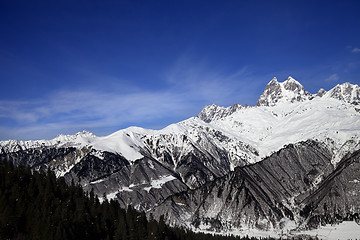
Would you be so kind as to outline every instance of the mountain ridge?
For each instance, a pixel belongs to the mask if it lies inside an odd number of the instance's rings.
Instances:
[[[233,106],[225,107],[218,106],[214,104],[204,107],[202,111],[195,117],[207,123],[217,120],[225,118],[239,111],[249,108],[254,108],[264,106],[274,107],[276,104],[309,101],[318,98],[331,98],[340,100],[353,105],[356,111],[360,111],[357,107],[360,103],[360,88],[358,85],[347,82],[342,84],[338,84],[333,88],[328,91],[321,89],[315,94],[311,94],[305,90],[301,84],[293,78],[289,76],[284,82],[280,82],[274,77],[267,85],[258,100],[256,106],[241,105],[236,103]],[[122,131],[127,133],[132,132],[147,134],[166,132],[173,126],[179,127],[181,124],[172,124],[160,130],[153,130],[136,127],[130,127],[113,133],[107,136],[101,137],[97,137],[92,133],[85,130],[72,135],[63,135],[61,134],[51,140],[31,140],[27,141],[15,140],[10,140],[0,141],[1,151],[7,151],[9,152],[28,148],[46,146],[62,146],[67,143],[71,142],[73,145],[84,146],[92,143],[95,138],[99,138],[106,139]],[[290,95],[289,92],[295,93]],[[178,129],[174,130],[178,132]]]

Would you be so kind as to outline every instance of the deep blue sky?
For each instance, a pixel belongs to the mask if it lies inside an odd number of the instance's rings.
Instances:
[[[302,83],[307,90],[314,94],[321,87],[328,90],[339,83],[348,82],[360,85],[360,1],[163,1],[11,1],[0,1],[0,77],[1,81],[0,110],[0,140],[52,138],[59,134],[73,134],[84,129],[91,131],[98,135],[105,135],[132,125],[157,129],[196,115],[205,105],[214,104],[228,106],[236,103],[253,105],[269,81],[275,76],[281,81],[290,75]]]

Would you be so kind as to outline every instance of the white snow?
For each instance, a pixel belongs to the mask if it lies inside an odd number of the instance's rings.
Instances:
[[[144,190],[148,192],[153,188],[155,188],[159,189],[163,186],[162,185],[177,178],[173,177],[175,176],[169,175],[167,176],[163,176],[158,179],[154,180],[153,179],[150,183],[151,186],[143,188]]]
[[[129,187],[124,186],[122,187],[117,191],[107,194],[106,197],[108,200],[115,199],[116,199],[116,195],[119,193],[124,192],[122,191],[132,192],[133,190]]]
[[[82,148],[80,147],[88,146],[93,140],[97,138],[94,134],[84,130],[84,131],[76,133],[75,135],[59,135],[51,140],[38,140],[20,141],[14,140],[0,141],[0,147],[1,147],[10,152],[21,150],[21,149],[40,148],[47,146],[62,147],[72,146]]]
[[[101,179],[94,181],[90,182],[90,184],[97,184],[102,182],[108,179],[104,178],[102,179]]]
[[[360,129],[360,114],[355,111],[355,109],[348,104],[332,98],[318,98],[310,101],[291,103],[288,102],[279,104],[273,107],[256,107],[243,109],[225,118],[210,123],[212,127],[221,131],[234,140],[238,140],[250,144],[260,151],[260,159],[278,150],[286,144],[313,139],[324,140],[328,138],[335,140],[337,150],[348,140],[352,138],[359,139]],[[339,158],[334,160],[334,164],[341,159]],[[225,145],[226,149],[234,150]],[[234,124],[236,122],[242,124]]]
[[[148,161],[149,168],[155,170],[155,168],[152,162],[150,161]]]
[[[322,226],[318,229],[292,233],[295,235],[301,235],[303,234],[312,236],[317,237],[320,239],[334,240],[351,239],[360,239],[360,225],[359,225],[354,221],[345,221],[339,224],[335,225],[333,225],[327,224],[326,226]]]
[[[90,154],[102,160],[104,159],[104,153],[101,151],[92,150],[94,151],[90,152]]]
[[[139,146],[143,145],[139,140],[136,135],[136,133],[128,129],[124,129],[126,130],[121,130],[112,134],[108,136],[98,138],[91,144],[94,148],[99,150],[113,152],[118,153],[125,157],[128,161],[134,161],[143,157],[143,155],[139,153]]]
[[[189,226],[193,232],[200,232],[204,233],[211,234],[226,236],[235,236],[246,237],[267,238],[271,237],[273,238],[277,238],[281,237],[281,233],[278,233],[274,231],[263,231],[258,229],[250,228],[246,228],[235,230],[237,229],[231,230],[225,230],[220,232],[216,232],[208,230],[209,226],[203,223],[201,223],[198,228],[191,228],[191,226]]]
[[[107,194],[106,197],[108,200],[115,199],[117,194],[120,192],[112,192],[114,193]]]
[[[271,230],[265,231],[253,228],[246,228],[229,230],[225,230],[214,234],[225,235],[231,235],[243,237],[247,236],[250,237],[265,238],[269,237],[276,238],[292,238],[297,236],[300,237],[300,236],[306,239],[306,236],[316,237],[323,240],[353,240],[360,239],[360,226],[354,221],[345,221],[339,224],[322,226],[317,229],[304,231],[300,231],[292,230],[296,227],[293,221],[289,221],[285,224],[287,224],[283,230]],[[215,232],[207,230],[209,226],[203,223],[201,223],[198,228],[191,227],[191,230],[197,232],[201,232],[213,234]]]

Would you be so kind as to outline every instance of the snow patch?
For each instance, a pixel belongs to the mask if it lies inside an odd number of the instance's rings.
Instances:
[[[161,179],[154,180],[153,179],[151,183],[150,184],[151,186],[143,188],[145,191],[149,192],[152,188],[156,188],[158,189],[162,187],[162,185],[163,185],[168,182],[177,179],[174,176],[170,175],[168,176],[163,176],[159,178]]]
[[[94,181],[90,182],[90,184],[97,184],[102,182],[108,179],[104,178],[102,179],[101,179]]]
[[[117,197],[116,198],[117,194],[125,191],[130,192],[134,191],[128,187],[123,186],[122,188],[121,188],[117,191],[107,194],[106,197],[109,200],[114,199],[118,198]]]
[[[308,235],[316,237],[320,239],[334,240],[351,239],[359,239],[360,233],[360,225],[359,225],[354,221],[345,221],[341,223],[336,225],[332,225],[328,224],[325,226],[321,226],[320,228],[312,230],[299,232],[294,233],[294,234],[299,235]]]
[[[104,153],[100,151],[93,150],[90,154],[100,159],[100,160],[104,160]]]
[[[148,161],[149,168],[155,170],[155,168],[152,162],[150,161]]]

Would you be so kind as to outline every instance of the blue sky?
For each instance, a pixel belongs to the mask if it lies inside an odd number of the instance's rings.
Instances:
[[[147,128],[158,129],[196,115],[206,105],[213,104],[229,106],[235,103],[254,105],[268,82],[275,76],[281,81],[290,75],[302,83],[307,90],[314,94],[321,87],[328,90],[339,83],[348,82],[360,85],[360,1],[140,1],[19,1],[0,1],[0,77],[1,81],[0,110],[0,140],[13,139],[33,139],[52,138],[59,134],[73,134],[84,129],[101,136],[133,125]]]

